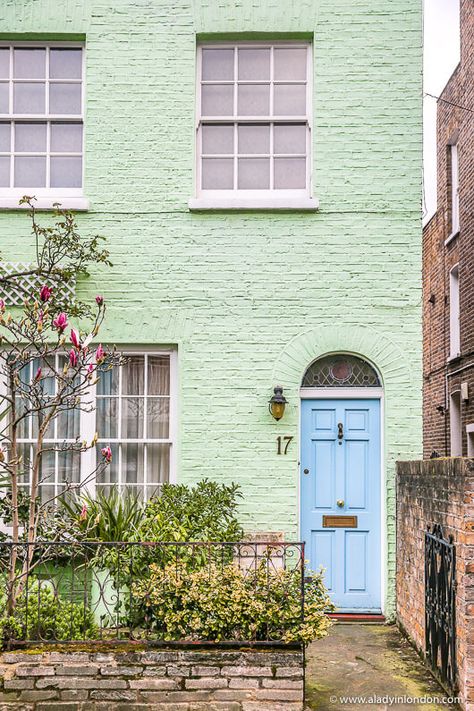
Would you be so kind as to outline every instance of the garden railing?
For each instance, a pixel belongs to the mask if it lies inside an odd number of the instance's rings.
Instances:
[[[231,644],[250,641],[257,646],[284,640],[288,626],[301,624],[304,617],[304,594],[305,578],[304,543],[286,542],[130,542],[58,542],[17,543],[0,542],[0,633],[4,647],[12,647],[41,643],[140,641],[152,644],[217,641]]]

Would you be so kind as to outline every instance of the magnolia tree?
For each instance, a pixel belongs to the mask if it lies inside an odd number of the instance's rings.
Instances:
[[[6,299],[0,299],[0,440],[0,477],[11,508],[11,543],[28,543],[24,548],[13,544],[8,564],[9,606],[12,610],[25,582],[26,574],[42,560],[33,545],[37,540],[40,521],[45,511],[51,509],[57,498],[86,485],[111,463],[112,454],[109,445],[100,450],[95,470],[81,473],[81,482],[69,480],[64,474],[59,491],[50,486],[51,468],[43,464],[58,451],[61,457],[73,457],[97,446],[97,433],[88,441],[81,440],[79,435],[60,438],[61,428],[57,423],[93,408],[90,390],[103,372],[120,365],[121,356],[97,343],[106,308],[103,297],[99,294],[91,304],[79,301],[73,296],[76,277],[87,273],[88,266],[97,263],[110,264],[108,252],[101,247],[100,238],[83,239],[77,232],[73,214],[57,209],[55,224],[50,228],[38,224],[32,198],[23,201],[29,205],[33,232],[36,244],[36,257],[34,263],[10,273],[0,272],[0,287],[6,296],[13,290],[22,295],[22,306],[7,308]],[[28,551],[19,557],[19,550]]]

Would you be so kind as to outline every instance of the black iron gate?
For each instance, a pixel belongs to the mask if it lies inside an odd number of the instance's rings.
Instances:
[[[425,532],[425,644],[426,654],[433,671],[442,683],[454,691],[456,684],[456,638],[455,615],[455,546],[451,535],[448,540],[444,538],[442,527],[437,524]]]

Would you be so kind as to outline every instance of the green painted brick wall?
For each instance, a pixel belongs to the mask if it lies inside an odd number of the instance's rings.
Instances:
[[[82,230],[106,234],[113,257],[114,270],[95,274],[80,289],[92,295],[101,290],[109,302],[108,328],[102,337],[120,344],[176,344],[179,352],[179,407],[178,480],[193,481],[204,476],[241,482],[245,496],[241,509],[245,524],[252,529],[283,530],[290,538],[298,537],[298,391],[304,369],[319,355],[332,350],[354,351],[372,360],[381,371],[385,386],[384,433],[387,521],[387,613],[393,612],[395,521],[394,461],[418,458],[421,453],[421,220],[421,2],[410,0],[298,0],[239,0],[3,0],[0,16],[0,38],[55,37],[85,35],[87,51],[86,190],[92,209],[78,218]],[[260,33],[308,33],[314,42],[313,184],[321,205],[318,213],[190,213],[186,202],[193,193],[194,164],[195,38],[216,34],[232,36]],[[0,213],[0,246],[5,257],[27,257],[32,248],[24,213]],[[276,424],[267,412],[267,401],[275,383],[283,384],[290,404],[287,416]],[[279,434],[295,436],[287,456],[276,456],[276,438]]]

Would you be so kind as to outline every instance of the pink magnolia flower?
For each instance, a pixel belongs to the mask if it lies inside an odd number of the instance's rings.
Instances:
[[[87,508],[86,504],[84,504],[81,510],[81,512],[79,518],[80,521],[85,521],[87,518]]]
[[[42,302],[46,302],[50,299],[52,292],[52,288],[46,285],[43,285],[40,291],[40,299]]]
[[[57,316],[53,321],[53,326],[61,333],[64,331],[67,326],[68,322],[67,320],[67,316],[64,312],[60,312]]]
[[[88,365],[87,370],[88,377],[91,377],[94,371],[94,366],[92,363]]]
[[[97,364],[101,364],[104,361],[105,357],[105,352],[101,344],[98,345],[95,355],[95,359]]]
[[[73,349],[71,349],[69,353],[69,360],[70,364],[72,367],[76,367],[78,362],[78,357],[77,352]]]
[[[108,446],[101,449],[101,453],[107,464],[111,462],[112,458],[112,452],[110,446]]]
[[[95,298],[97,305],[100,306],[102,305],[104,301],[104,297],[101,295],[97,295]]]
[[[36,372],[34,377],[34,381],[37,382],[41,377],[42,372],[42,368],[40,367],[39,366]]]
[[[81,348],[80,337],[79,332],[75,329],[71,329],[70,336],[71,343],[72,343],[75,348],[80,350]]]
[[[5,302],[4,300],[0,298],[0,311],[2,311],[2,313],[5,309]]]

